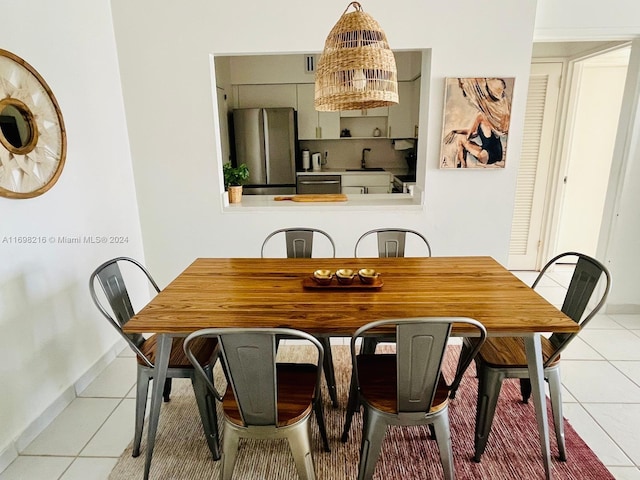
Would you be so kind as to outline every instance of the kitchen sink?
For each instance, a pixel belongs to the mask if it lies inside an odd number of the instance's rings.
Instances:
[[[346,171],[351,172],[356,172],[361,171],[363,172],[368,171],[377,172],[381,172],[385,171],[384,168],[378,167],[372,167],[370,168],[362,168],[350,169],[346,169]]]

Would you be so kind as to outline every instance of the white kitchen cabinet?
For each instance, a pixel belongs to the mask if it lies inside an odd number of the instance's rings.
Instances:
[[[389,107],[388,126],[387,136],[390,138],[413,138],[417,137],[418,119],[417,113],[419,109],[419,92],[416,97],[415,92],[416,85],[412,82],[398,82],[399,104],[395,105]]]
[[[354,110],[350,110],[340,111],[340,117],[385,117],[389,115],[389,107],[377,107],[377,108]]]
[[[342,174],[342,193],[348,194],[351,193],[367,194],[378,193],[391,193],[391,187],[392,177],[390,173],[386,172],[347,172]]]
[[[298,138],[302,140],[327,139],[336,139],[340,138],[340,118],[338,112],[319,112],[315,110],[314,104],[315,84],[296,84],[297,98]]]
[[[266,84],[262,85],[237,85],[237,108],[254,108],[258,107],[271,108],[288,107],[295,108],[297,103],[296,98],[297,97],[296,86],[292,84]]]

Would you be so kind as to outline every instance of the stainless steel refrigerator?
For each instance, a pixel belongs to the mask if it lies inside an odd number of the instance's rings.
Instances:
[[[296,163],[295,159],[296,143],[295,116],[293,108],[247,108],[233,110],[233,119],[235,143],[235,153],[237,165],[244,163],[248,166],[250,175],[247,183],[243,188],[243,194],[279,195],[296,193]]]

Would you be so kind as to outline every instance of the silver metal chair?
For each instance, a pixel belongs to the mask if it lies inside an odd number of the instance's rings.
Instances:
[[[315,235],[319,235],[325,237],[331,245],[331,255],[335,258],[335,244],[332,238],[324,231],[319,229],[302,227],[287,228],[278,229],[267,236],[263,242],[261,249],[261,257],[265,259],[265,247],[273,237],[280,234],[284,234],[286,245],[287,258],[311,258],[313,253],[313,240]],[[337,393],[334,369],[329,337],[317,337],[324,349],[324,372],[328,390],[334,408],[338,406]]]
[[[120,266],[144,275],[156,292],[160,291],[158,286],[144,266],[136,260],[126,257],[117,257],[102,264],[90,275],[89,289],[93,301],[101,313],[120,334],[136,355],[137,367],[135,426],[132,457],[139,456],[150,380],[154,377],[154,368],[157,340],[155,335],[146,338],[140,334],[127,334],[121,329],[135,314],[127,287],[124,280]],[[217,418],[215,404],[211,399],[205,383],[201,382],[183,351],[183,339],[175,339],[172,346],[163,395],[165,403],[170,400],[171,378],[191,378],[207,442],[215,460],[220,459]],[[200,340],[192,345],[194,355],[202,369],[210,376],[218,354],[217,341],[213,340]],[[109,308],[105,306],[95,290],[96,279],[102,288]]]
[[[349,401],[342,440],[346,442],[353,414],[361,404],[364,408],[363,427],[358,480],[372,479],[388,425],[432,425],[437,441],[445,479],[454,479],[454,470],[448,414],[448,402],[449,388],[441,374],[441,367],[453,323],[467,324],[478,337],[474,350],[468,358],[468,363],[486,340],[486,330],[480,322],[467,318],[410,318],[372,322],[358,329],[351,338],[352,375]],[[389,329],[395,332],[396,354],[356,354],[357,341],[367,335],[377,335],[380,330],[388,334]]]
[[[287,258],[311,258],[312,256],[314,235],[320,235],[326,238],[331,245],[332,251],[332,257],[335,257],[335,244],[332,238],[327,233],[320,229],[301,227],[295,227],[293,228],[285,228],[276,230],[268,235],[263,242],[261,249],[261,257],[265,259],[265,248],[271,239],[278,234],[284,234],[286,243],[286,248]]]
[[[377,238],[378,250],[378,258],[405,257],[405,250],[407,235],[416,237],[423,241],[427,250],[427,257],[431,257],[431,247],[425,236],[414,230],[399,228],[381,228],[371,230],[364,233],[356,242],[354,250],[354,256],[358,258],[358,252],[362,242],[368,237],[375,234]]]
[[[486,448],[502,383],[505,378],[520,378],[523,403],[527,403],[531,390],[524,343],[521,338],[498,337],[488,339],[475,358],[479,381],[475,441],[475,461],[479,462]],[[534,290],[551,266],[560,262],[564,263],[570,260],[577,261],[561,310],[580,325],[580,330],[594,317],[604,304],[610,290],[611,278],[607,268],[595,259],[577,252],[565,252],[554,257],[543,267],[532,286]],[[560,373],[560,354],[578,334],[556,334],[541,338],[543,359],[544,376],[548,383],[560,460],[565,461],[566,457],[562,404],[562,391]],[[592,308],[588,308],[601,276],[605,282],[594,300],[595,304]],[[465,339],[460,359],[465,356],[471,347],[472,342]],[[459,366],[458,371],[467,367]],[[450,394],[455,397],[455,390]]]
[[[389,258],[404,257],[407,237],[407,234],[420,240],[425,243],[426,249],[427,257],[431,257],[432,254],[430,245],[425,236],[414,230],[399,228],[381,228],[368,231],[361,235],[355,245],[354,252],[354,256],[358,258],[359,247],[361,249],[363,241],[373,235],[376,236],[379,258]],[[363,340],[363,353],[373,353],[379,343],[385,340],[384,338],[369,337]]]
[[[303,479],[316,479],[311,448],[309,423],[312,407],[315,412],[326,451],[328,447],[320,391],[320,382],[323,359],[323,348],[316,338],[301,331],[290,329],[272,329],[212,328],[198,331],[188,336],[183,344],[185,353],[208,388],[222,404],[224,415],[224,429],[222,439],[222,463],[220,478],[224,480],[231,479],[236,460],[240,438],[271,439],[286,438],[294,458],[299,477]],[[221,353],[227,379],[226,391],[221,393],[198,362],[192,350],[195,343],[203,339],[217,339],[221,348]],[[317,361],[315,365],[310,363],[276,363],[277,338],[283,336],[307,341],[317,349]]]

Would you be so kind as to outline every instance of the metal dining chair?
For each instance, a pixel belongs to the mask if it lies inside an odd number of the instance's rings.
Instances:
[[[486,448],[503,379],[516,378],[520,380],[523,403],[527,403],[531,392],[531,387],[523,338],[503,337],[495,337],[488,339],[475,358],[479,381],[475,441],[475,461],[479,462]],[[564,300],[561,311],[580,325],[581,331],[603,306],[610,290],[611,277],[606,267],[596,259],[577,252],[565,252],[554,257],[543,267],[532,286],[534,290],[552,266],[577,260]],[[541,336],[543,360],[544,376],[548,383],[556,436],[560,460],[565,461],[566,457],[562,404],[562,392],[560,372],[560,354],[580,332],[570,334],[556,332],[548,338]],[[473,345],[473,339],[465,339],[460,359],[461,363]],[[602,277],[604,283],[600,290],[595,289]],[[458,365],[458,372],[464,371],[464,365]],[[451,394],[453,399],[455,395],[454,389]]]
[[[313,254],[314,236],[320,236],[326,239],[330,245],[330,252],[332,257],[335,257],[335,243],[329,234],[322,230],[313,228],[301,227],[296,227],[292,228],[285,228],[276,230],[268,235],[263,242],[261,249],[261,257],[265,258],[265,248],[276,235],[284,235],[287,258],[311,258]],[[334,408],[338,406],[337,393],[333,361],[329,337],[318,337],[324,349],[324,372],[328,390]]]
[[[376,236],[378,255],[379,258],[389,258],[404,257],[407,240],[407,236],[416,239],[420,242],[423,242],[426,247],[426,256],[431,257],[431,248],[429,243],[425,236],[415,230],[400,228],[379,228],[364,232],[356,242],[354,249],[354,255],[357,259],[364,243],[373,236]],[[375,337],[371,336],[364,339],[362,348],[364,353],[373,353],[379,343],[385,340],[384,338]]]
[[[419,425],[432,425],[438,446],[445,479],[454,479],[454,469],[448,413],[449,388],[440,371],[453,324],[466,324],[477,334],[477,341],[468,359],[469,363],[486,339],[486,330],[480,322],[467,318],[434,317],[430,318],[413,318],[376,321],[363,326],[356,331],[351,339],[352,375],[349,399],[342,440],[347,441],[352,417],[361,404],[364,409],[363,418],[363,428],[358,475],[359,480],[372,479],[388,425],[408,426]],[[382,329],[395,331],[396,354],[356,353],[357,344],[361,339]]]
[[[377,236],[378,254],[378,258],[400,257],[404,257],[407,240],[407,236],[416,238],[423,242],[426,247],[426,255],[421,256],[431,257],[431,248],[429,243],[424,235],[414,230],[401,228],[380,228],[368,231],[361,235],[355,244],[354,255],[357,259],[359,256],[359,250],[364,240],[373,235]]]
[[[240,438],[267,439],[287,438],[300,479],[316,479],[311,448],[310,422],[311,410],[315,412],[325,449],[329,452],[320,391],[320,383],[323,360],[323,348],[320,342],[312,335],[293,329],[269,328],[210,328],[197,331],[189,335],[184,342],[184,351],[202,381],[221,404],[224,414],[224,428],[222,438],[222,464],[220,474],[222,480],[232,479]],[[200,364],[192,348],[202,339],[216,339],[219,343],[227,381],[225,391],[220,391]],[[277,338],[283,336],[305,341],[314,347],[317,352],[316,363],[280,363],[276,361]]]
[[[136,314],[121,269],[144,275],[157,294],[160,289],[145,267],[139,261],[126,257],[117,257],[103,263],[90,275],[89,288],[92,300],[100,312],[119,333],[136,355],[137,369],[135,425],[132,457],[139,457],[150,380],[154,378],[157,339],[155,334],[147,338],[140,334],[125,334],[121,328]],[[207,442],[215,460],[220,459],[217,418],[214,402],[210,401],[209,394],[206,386],[195,373],[191,363],[183,352],[183,339],[175,339],[172,344],[163,395],[165,403],[170,400],[171,378],[190,378],[192,383]],[[192,345],[193,354],[198,363],[208,376],[212,377],[212,370],[218,357],[217,340],[202,339]],[[98,294],[95,287],[96,281],[102,288],[108,309]]]
[[[263,242],[261,249],[261,257],[265,259],[265,251],[272,238],[278,235],[283,234],[285,238],[286,250],[286,254],[287,258],[311,258],[313,253],[313,242],[316,235],[324,238],[330,243],[331,249],[331,256],[335,258],[335,243],[329,234],[322,230],[313,228],[301,227],[279,229],[274,231],[267,236]]]

